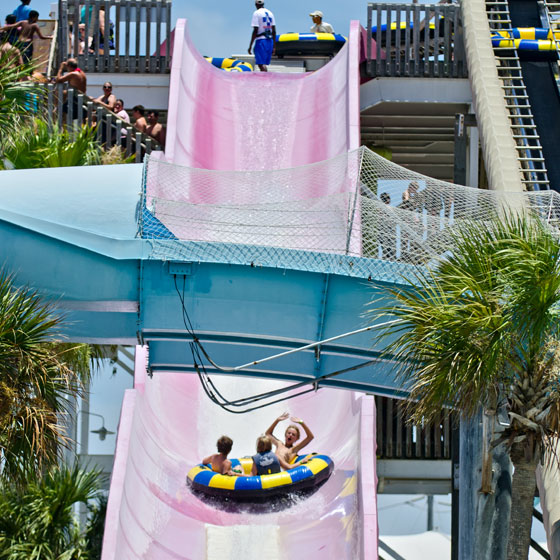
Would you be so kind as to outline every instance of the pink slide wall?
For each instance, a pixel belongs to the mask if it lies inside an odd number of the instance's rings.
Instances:
[[[126,394],[122,410],[110,492],[102,560],[166,559],[207,559],[211,539],[222,538],[236,545],[240,557],[336,559],[377,559],[377,534],[374,399],[350,392],[325,389],[245,415],[233,415],[212,404],[204,394],[195,375],[167,373],[146,380],[147,350],[138,346],[135,373],[135,388]],[[348,43],[326,67],[312,74],[230,74],[214,68],[199,56],[189,39],[184,20],[179,20],[175,33],[171,79],[166,153],[157,160],[186,166],[212,170],[264,170],[288,168],[320,162],[359,147],[359,84],[360,24],[352,21]],[[335,471],[317,493],[282,511],[257,514],[226,512],[209,505],[190,493],[185,481],[188,470],[206,455],[213,452],[217,438],[225,432],[234,439],[232,458],[253,454],[256,437],[287,408],[292,415],[302,417],[316,434],[308,450],[329,454],[335,462]],[[233,398],[277,388],[281,383],[226,376],[214,379],[221,392]],[[325,195],[317,185],[329,183],[315,180],[312,189],[299,194],[296,200]],[[258,529],[276,538],[260,556]],[[347,192],[344,185],[353,183],[344,178],[335,192]],[[278,427],[278,436],[286,428],[286,422]],[[247,552],[241,549],[252,544],[256,548]]]
[[[313,74],[249,73],[228,73],[213,67],[197,52],[188,35],[185,20],[177,20],[171,76],[167,139],[165,157],[167,161],[199,168],[221,170],[249,170],[290,168],[326,160],[359,147],[359,86],[360,22],[352,22],[348,42],[332,61]]]
[[[187,374],[158,374],[152,379],[145,380],[146,351],[138,347],[134,389],[127,394],[122,411],[103,548],[102,560],[157,559],[183,559],[196,560],[208,558],[207,526],[232,528],[243,535],[243,528],[253,530],[274,527],[280,556],[270,544],[270,557],[288,559],[304,557],[309,559],[332,558],[352,560],[377,557],[377,520],[375,508],[375,484],[374,409],[373,398],[346,391],[324,390],[244,415],[233,415],[223,411],[205,397],[196,376]],[[330,455],[335,463],[335,471],[318,492],[280,512],[243,514],[218,510],[192,494],[185,483],[186,472],[206,454],[213,452],[216,439],[225,432],[235,440],[231,456],[238,457],[253,453],[255,439],[287,407],[292,415],[302,416],[316,435],[309,449]],[[276,382],[221,377],[215,379],[219,388],[229,395],[239,396],[280,385]],[[287,422],[277,428],[278,435],[285,429]]]

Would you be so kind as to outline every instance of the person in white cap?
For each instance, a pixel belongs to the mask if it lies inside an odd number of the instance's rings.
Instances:
[[[333,27],[328,23],[322,21],[323,15],[324,14],[320,11],[317,10],[309,14],[312,19],[314,24],[311,28],[311,33],[334,33]]]

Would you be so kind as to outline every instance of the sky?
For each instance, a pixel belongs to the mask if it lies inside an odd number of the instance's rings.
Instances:
[[[216,0],[212,2],[197,0],[173,0],[172,17],[174,22],[177,18],[186,18],[192,38],[200,53],[206,56],[223,57],[246,53],[251,35],[251,15],[255,8],[251,0],[234,1]],[[359,20],[365,27],[367,20],[367,0],[265,0],[265,7],[275,13],[277,33],[294,32],[309,32],[312,23],[309,13],[316,10],[323,11],[325,21],[333,25],[335,32],[347,36],[350,20]],[[50,11],[51,0],[32,0],[31,6],[40,13],[40,18],[47,18]],[[19,0],[4,0],[6,15],[19,5]],[[435,3],[434,0],[429,0],[425,3]],[[389,0],[388,4],[396,2]]]

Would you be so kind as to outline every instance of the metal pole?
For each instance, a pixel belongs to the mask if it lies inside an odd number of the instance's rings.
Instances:
[[[434,526],[433,522],[434,510],[434,496],[432,495],[428,495],[427,498],[427,531],[433,531]]]

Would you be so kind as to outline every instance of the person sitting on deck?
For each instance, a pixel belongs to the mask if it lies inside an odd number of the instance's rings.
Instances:
[[[285,441],[283,442],[274,436],[273,432],[278,423],[289,418],[289,413],[285,412],[275,420],[266,432],[276,447],[276,453],[285,461],[289,463],[293,463],[299,451],[314,439],[314,435],[302,419],[293,417],[291,419],[295,424],[299,424],[305,430],[306,436],[301,442],[296,444],[300,437],[300,431],[298,426],[293,424],[288,426],[285,432]]]

